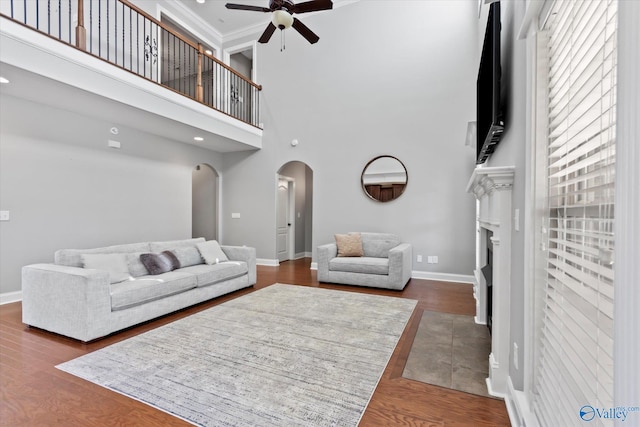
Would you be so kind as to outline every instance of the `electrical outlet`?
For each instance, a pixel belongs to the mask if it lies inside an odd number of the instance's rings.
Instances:
[[[423,260],[422,255],[417,255],[417,262],[419,263],[423,262]]]
[[[239,219],[241,217],[240,213],[232,213],[231,215],[232,219]]]
[[[10,219],[10,211],[0,211],[0,221],[9,221]]]
[[[513,342],[513,364],[515,369],[518,370],[519,368],[518,359],[519,361],[518,352],[518,346],[516,342]]]

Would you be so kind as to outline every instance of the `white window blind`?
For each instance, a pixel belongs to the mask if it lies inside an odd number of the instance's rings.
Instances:
[[[544,48],[547,78],[547,131],[546,146],[548,162],[546,166],[547,204],[545,258],[546,271],[537,283],[543,287],[538,336],[539,346],[534,388],[534,410],[541,426],[584,426],[587,420],[590,426],[613,424],[596,413],[579,413],[586,404],[595,409],[611,408],[613,404],[613,254],[616,75],[616,53],[617,3],[613,0],[558,0],[552,5],[546,27],[548,43]]]

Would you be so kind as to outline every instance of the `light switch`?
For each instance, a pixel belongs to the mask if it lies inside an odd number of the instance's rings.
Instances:
[[[232,213],[232,216],[231,214],[232,219],[239,219],[241,217],[240,213]]]
[[[0,211],[0,221],[9,221],[10,219],[10,211]]]
[[[520,211],[519,209],[515,209],[514,216],[514,227],[515,231],[519,231],[520,229],[519,223],[520,219]]]

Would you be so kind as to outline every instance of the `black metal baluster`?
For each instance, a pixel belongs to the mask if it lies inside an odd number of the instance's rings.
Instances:
[[[110,57],[110,19],[109,0],[106,0],[106,24],[107,28],[106,33],[106,39],[107,47],[106,45],[107,55],[107,61],[109,61]]]
[[[62,13],[61,8],[61,0],[58,0],[58,39],[61,40],[62,40],[61,31],[62,31],[61,24],[61,17]]]
[[[129,8],[129,14],[130,22],[129,26],[129,30],[130,58],[130,70],[133,70],[133,66],[132,57],[133,59],[132,52],[133,47],[132,38],[132,24],[133,26],[132,19],[132,10],[133,9]]]
[[[139,73],[140,56],[139,45],[139,23],[140,17],[138,12],[136,12],[136,48],[137,54],[136,53],[137,70],[138,75]]]
[[[47,34],[51,34],[51,0],[48,0],[47,5],[48,10],[47,11],[48,20],[47,21]],[[26,2],[25,0],[25,5],[24,9],[25,13],[25,24],[27,23],[26,12],[27,14]]]
[[[101,0],[98,0],[98,56],[101,57],[101,24],[102,20],[101,5]]]
[[[36,0],[36,29],[40,30],[39,25],[39,0]],[[12,18],[13,16],[13,0],[12,1]],[[25,0],[25,4],[26,2],[26,0]]]
[[[73,41],[72,38],[72,9],[71,0],[68,1],[69,21],[68,19],[69,25],[69,42],[71,45]]]
[[[118,54],[117,50],[118,46],[117,38],[118,36],[118,23],[117,4],[117,0],[114,0],[114,53],[114,61],[117,66]]]

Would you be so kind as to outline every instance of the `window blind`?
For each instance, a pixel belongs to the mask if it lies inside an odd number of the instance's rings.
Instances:
[[[542,426],[584,426],[584,421],[590,421],[590,425],[613,425],[590,409],[612,408],[613,401],[613,283],[615,148],[616,53],[617,5],[615,0],[584,1],[580,0],[558,0],[552,6],[545,27],[548,43],[544,48],[545,61],[548,65],[546,82],[547,128],[546,149],[548,162],[545,170],[547,194],[545,229],[546,241],[544,254],[546,269],[538,283],[544,287],[539,321],[537,362],[534,387],[534,412]]]

